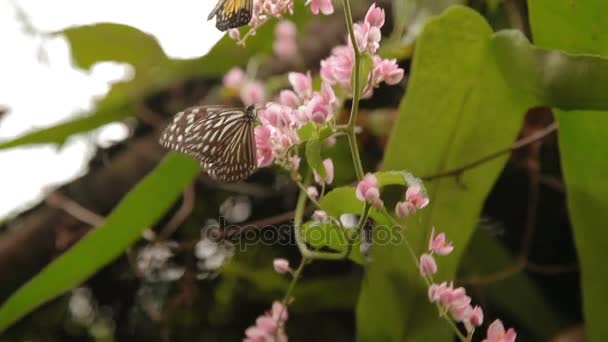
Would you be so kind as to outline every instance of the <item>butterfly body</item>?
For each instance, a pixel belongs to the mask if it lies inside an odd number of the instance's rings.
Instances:
[[[257,113],[252,105],[246,109],[217,106],[200,106],[198,107],[191,107],[175,115],[173,122],[166,128],[160,139],[160,144],[165,147],[185,154],[199,161],[202,168],[206,170],[212,178],[226,182],[235,182],[248,177],[254,172],[257,166],[256,148],[253,127]]]
[[[237,28],[248,24],[252,17],[252,7],[253,0],[218,0],[218,1],[215,7],[210,13],[207,20],[210,20],[214,17],[216,17],[216,27],[221,31],[225,31],[232,28]]]

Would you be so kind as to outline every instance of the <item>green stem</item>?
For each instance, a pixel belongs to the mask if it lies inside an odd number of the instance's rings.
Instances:
[[[312,260],[310,260],[304,257],[303,256],[298,267],[293,273],[293,276],[287,291],[282,301],[282,302],[285,307],[289,305],[289,301],[296,284],[300,278],[305,265],[307,263]],[[280,314],[279,317],[281,316]]]
[[[305,177],[305,179],[300,191],[296,205],[294,220],[294,232],[296,243],[303,257],[307,259],[334,260],[339,260],[344,258],[343,253],[334,253],[313,251],[308,248],[302,236],[301,227],[306,206],[307,194],[306,188],[310,182],[312,177],[312,173],[310,170]]]
[[[359,180],[363,179],[364,175],[364,172],[358,148],[356,137],[353,129],[350,129],[347,135],[352,158],[353,160],[353,165],[354,165],[357,178]],[[352,114],[351,117],[352,119]]]
[[[365,203],[365,205],[361,216],[358,222],[358,224],[355,232],[352,236],[348,236],[348,244],[346,250],[344,254],[344,258],[347,258],[350,254],[351,253],[354,240],[358,235],[360,235],[368,218],[371,207],[368,203]]]
[[[308,192],[306,186],[302,183],[296,180],[293,181],[299,186],[301,192],[305,193],[309,201],[310,200],[317,208],[321,209],[321,205],[320,204],[316,199],[311,196],[308,195]]]

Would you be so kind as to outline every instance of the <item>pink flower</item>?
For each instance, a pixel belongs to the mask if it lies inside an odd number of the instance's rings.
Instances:
[[[301,73],[293,72],[289,72],[288,77],[289,81],[293,88],[296,94],[301,98],[306,98],[311,96],[312,92],[312,79],[310,73],[305,74]]]
[[[291,268],[290,268],[288,260],[281,258],[277,258],[273,260],[273,267],[276,272],[280,274],[291,272]]]
[[[323,165],[325,169],[326,175],[323,179],[316,171],[313,171],[315,180],[318,184],[330,184],[333,182],[334,176],[334,167],[333,162],[330,158],[326,158],[323,162]]]
[[[485,338],[482,342],[514,342],[516,338],[517,334],[513,328],[509,328],[506,332],[503,325],[501,321],[497,319],[488,327],[486,340]]]
[[[262,83],[257,81],[252,81],[254,82],[249,82],[245,84],[241,90],[241,99],[245,105],[249,105],[258,104],[264,102],[265,96],[265,92]]]
[[[435,229],[433,226],[431,233],[429,241],[429,251],[436,253],[436,254],[444,256],[450,254],[454,248],[451,241],[446,241],[446,235],[442,232],[435,236]]]
[[[293,123],[293,119],[291,115],[291,108],[281,105],[275,103],[271,103],[267,106],[261,111],[260,116],[260,120],[265,124],[269,124],[275,128],[280,128],[289,127]]]
[[[289,90],[282,90],[279,95],[279,101],[282,105],[287,106],[294,109],[298,107],[299,103],[299,100],[297,96],[293,91]]]
[[[327,104],[325,103],[320,95],[316,95],[306,104],[306,113],[311,121],[318,124],[322,124],[326,122],[332,118],[333,114]]]
[[[425,253],[421,255],[419,264],[419,268],[421,275],[425,276],[427,275],[431,275],[437,272],[437,265],[432,255]]]
[[[326,212],[322,210],[315,210],[313,213],[312,217],[313,221],[318,222],[325,222],[327,219],[328,221],[328,216]]]
[[[224,87],[231,88],[240,88],[245,79],[245,74],[243,70],[238,67],[234,67],[228,71],[224,76],[223,79],[223,83]]]
[[[330,85],[339,84],[346,88],[350,88],[350,79],[354,62],[354,52],[351,46],[342,45],[333,48],[330,56],[324,60],[321,61],[321,66],[320,75],[323,81]]]
[[[377,208],[382,207],[383,203],[380,197],[379,186],[377,178],[373,174],[369,173],[364,176],[364,177],[358,184],[356,188],[356,196],[359,200],[368,202],[372,205]]]
[[[296,27],[294,23],[292,21],[288,20],[281,20],[275,27],[275,37],[278,39],[295,39],[296,35]]]
[[[383,9],[379,7],[378,6],[377,8],[375,3],[373,3],[368,10],[365,17],[364,21],[370,25],[370,26],[374,26],[380,28],[384,25],[385,19],[385,13]]]
[[[321,91],[320,95],[324,103],[325,103],[331,106],[332,105],[336,104],[336,102],[337,102],[335,93],[332,87],[328,84],[324,82],[323,82],[321,86]]]
[[[333,13],[334,12],[334,8],[332,2],[332,0],[308,0],[305,5],[309,5],[310,3],[311,12],[316,15],[318,15],[320,11],[321,12],[325,15],[329,15]]]
[[[402,218],[415,213],[419,209],[425,207],[429,202],[428,198],[423,195],[421,191],[421,187],[418,185],[411,185],[407,190],[405,196],[406,201],[398,202],[396,205],[395,210],[396,216]]]
[[[287,308],[282,303],[275,301],[272,306],[271,310],[260,316],[256,320],[256,325],[249,327],[245,332],[246,337],[243,341],[247,342],[287,342],[287,337],[284,331],[283,327],[288,318]]]
[[[399,83],[402,79],[404,75],[404,70],[398,67],[396,59],[383,59],[378,56],[374,56],[373,60],[374,66],[372,73],[372,82],[375,86],[383,82],[387,83],[389,85],[395,85]]]
[[[371,26],[368,22],[361,23],[354,23],[354,32],[358,50],[363,53],[366,52],[372,54],[376,53],[379,47],[381,38],[381,32],[379,28],[375,26]]]
[[[312,198],[317,198],[319,195],[317,188],[313,186],[311,186],[307,188],[307,195]]]
[[[428,205],[429,199],[423,194],[420,185],[411,185],[407,190],[405,196],[406,201],[410,203],[414,208],[419,209],[423,208]]]
[[[263,125],[255,128],[254,132],[256,144],[256,150],[258,163],[258,167],[264,167],[268,166],[272,163],[274,159],[273,154],[273,149],[271,143],[271,128],[267,125]]]

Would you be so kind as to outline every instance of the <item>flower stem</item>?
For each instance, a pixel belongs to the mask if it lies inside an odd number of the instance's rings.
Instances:
[[[300,278],[305,265],[312,260],[305,258],[307,257],[302,257],[302,258],[298,267],[293,273],[293,276],[288,288],[288,289],[282,301],[282,302],[285,307],[289,305],[289,301],[296,284]],[[279,317],[281,316],[280,314]]]
[[[364,178],[364,172],[358,148],[358,146],[354,128],[349,130],[347,135],[352,159],[358,181]],[[352,119],[352,113],[351,116]],[[354,103],[353,106],[354,108]]]
[[[356,140],[355,129],[356,125],[360,99],[361,63],[361,54],[359,50],[355,36],[350,0],[343,0],[343,5],[346,23],[350,39],[354,52],[354,59],[352,84],[351,86],[353,94],[351,108],[351,112],[347,126],[347,134],[352,157],[355,168],[357,179],[362,179],[364,174]]]

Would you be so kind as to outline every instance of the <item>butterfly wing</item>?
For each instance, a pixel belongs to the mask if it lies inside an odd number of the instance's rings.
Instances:
[[[253,0],[218,0],[218,3],[208,16],[208,20],[212,19],[215,15],[216,19],[216,27],[221,31],[225,31],[232,28],[235,28],[246,25],[250,22],[252,15]]]
[[[160,142],[162,146],[188,155],[198,160],[203,168],[214,178],[223,181],[236,181],[246,178],[254,172],[257,164],[253,126],[253,121],[242,108],[235,108],[204,106],[202,107],[191,107],[176,115],[173,122],[167,127],[161,137]]]

